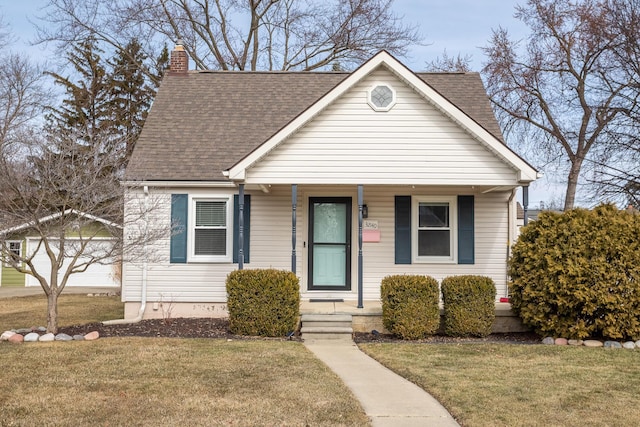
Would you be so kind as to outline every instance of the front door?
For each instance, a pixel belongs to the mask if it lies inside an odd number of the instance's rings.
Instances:
[[[309,239],[309,290],[326,290],[345,291],[351,289],[351,198],[347,197],[319,198],[310,198]]]

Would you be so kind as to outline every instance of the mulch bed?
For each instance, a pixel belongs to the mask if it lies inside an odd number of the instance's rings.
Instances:
[[[171,319],[151,319],[143,320],[137,323],[117,325],[104,325],[100,323],[85,324],[59,328],[59,333],[65,333],[71,336],[88,333],[92,331],[98,331],[101,337],[154,337],[187,338],[249,339],[266,339],[261,337],[236,336],[230,333],[228,319],[208,318],[173,318]],[[523,333],[493,334],[485,338],[459,338],[436,335],[423,340],[409,341],[404,341],[391,335],[372,333],[354,333],[354,342],[359,343],[405,342],[432,344],[463,343],[501,343],[524,344],[537,344],[541,342],[540,337],[533,333]],[[301,337],[297,334],[289,338],[270,338],[273,339],[287,339],[300,341]]]

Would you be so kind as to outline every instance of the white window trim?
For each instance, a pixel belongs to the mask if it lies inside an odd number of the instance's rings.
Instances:
[[[233,258],[233,195],[189,195],[188,214],[188,262],[201,263],[231,263]],[[195,255],[195,244],[196,202],[200,201],[225,201],[227,209],[226,240],[226,255],[222,256],[200,255]]]
[[[10,252],[10,245],[13,243],[18,243],[20,246],[19,252],[20,250],[19,256],[22,256],[24,251],[24,245],[22,241],[23,240],[7,240],[6,242],[5,240],[7,251]],[[11,267],[10,263],[8,261],[8,256],[6,262],[3,262],[2,265],[4,267]]]
[[[391,110],[395,105],[397,101],[397,94],[394,88],[390,84],[383,82],[375,82],[367,91],[367,102],[370,107],[375,111],[382,112],[387,112]],[[384,107],[380,107],[375,104],[372,99],[372,93],[374,89],[379,86],[386,86],[391,90],[392,94],[392,100],[388,106]]]
[[[453,196],[412,196],[412,246],[413,262],[418,263],[457,263],[458,224],[457,217],[457,197]],[[451,252],[450,256],[418,256],[418,245],[419,205],[421,202],[440,203],[449,203],[450,244],[450,248]]]

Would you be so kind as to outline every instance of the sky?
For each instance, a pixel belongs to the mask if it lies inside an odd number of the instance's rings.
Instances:
[[[425,70],[426,64],[441,56],[445,49],[449,56],[468,56],[472,57],[471,68],[475,71],[480,71],[485,58],[480,47],[487,45],[493,30],[502,27],[507,29],[514,39],[524,39],[528,33],[527,27],[518,20],[513,17],[516,4],[524,4],[524,0],[395,0],[393,8],[406,24],[416,25],[425,42],[421,45],[412,47],[407,56],[399,59],[412,70],[417,71]],[[45,0],[0,0],[0,12],[18,39],[9,50],[23,50],[38,61],[53,55],[53,46],[30,46],[36,32],[29,20],[33,21],[43,13],[39,10],[48,2]],[[530,185],[529,196],[529,209],[538,208],[541,201],[547,204],[564,196],[563,186],[553,182],[548,175]],[[526,159],[536,167],[535,159]],[[521,194],[517,198],[522,202]]]

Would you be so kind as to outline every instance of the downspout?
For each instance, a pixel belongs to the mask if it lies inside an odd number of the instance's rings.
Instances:
[[[143,261],[142,265],[141,304],[138,314],[134,319],[117,319],[101,322],[105,325],[131,324],[138,323],[142,320],[146,308],[147,296],[147,272],[148,268],[147,255],[147,235],[148,219],[147,221],[149,190],[147,185],[143,186],[144,196],[144,211],[145,235],[143,239],[142,245]]]
[[[508,215],[508,228],[507,241],[506,262],[508,263],[510,257],[511,251],[511,247],[513,240],[513,232],[515,228],[513,222],[512,202],[518,190],[513,189],[507,203]],[[504,297],[507,298],[509,297],[509,292],[508,288],[509,278],[508,269],[506,275],[506,282],[505,293]],[[516,210],[516,225],[517,223],[517,208]]]

